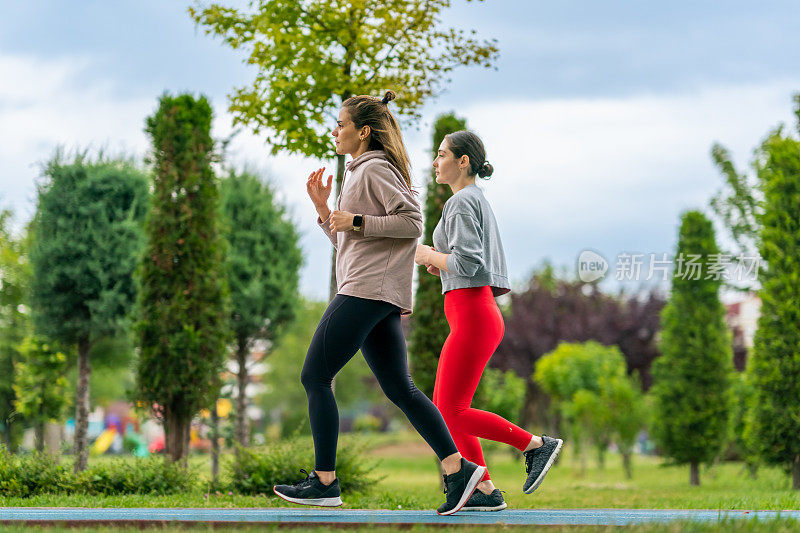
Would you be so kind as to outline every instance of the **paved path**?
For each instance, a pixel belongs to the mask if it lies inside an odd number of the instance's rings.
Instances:
[[[175,522],[208,523],[363,524],[492,524],[523,525],[621,525],[641,523],[663,523],[677,520],[716,521],[723,519],[769,519],[779,516],[800,519],[800,510],[784,511],[651,510],[647,509],[604,509],[506,510],[498,512],[462,512],[446,517],[440,517],[434,511],[399,510],[307,509],[281,508],[239,508],[235,509],[193,508],[169,509],[149,508],[0,508],[0,523],[30,522],[119,523],[152,523]]]

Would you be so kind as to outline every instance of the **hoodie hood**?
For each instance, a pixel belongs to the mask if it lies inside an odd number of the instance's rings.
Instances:
[[[346,171],[352,171],[358,166],[367,161],[378,158],[383,160],[388,161],[386,154],[383,150],[372,150],[366,152],[346,163]]]

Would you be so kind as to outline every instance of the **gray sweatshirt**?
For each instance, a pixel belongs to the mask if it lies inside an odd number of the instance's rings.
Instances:
[[[412,309],[412,280],[417,239],[422,235],[422,216],[416,196],[406,185],[398,170],[386,158],[386,154],[381,149],[366,152],[347,163],[346,168],[350,173],[339,196],[336,209],[363,215],[362,231],[337,232],[334,236],[329,229],[330,220],[322,221],[318,217],[316,221],[337,249],[336,272],[338,294],[385,301],[400,307],[402,314],[410,314]]]
[[[505,255],[495,217],[491,207],[480,188],[472,184],[460,190],[445,202],[441,218],[433,232],[433,246],[436,251],[450,255],[447,260],[447,271],[441,270],[442,293],[461,288],[491,286],[495,297],[510,292]]]

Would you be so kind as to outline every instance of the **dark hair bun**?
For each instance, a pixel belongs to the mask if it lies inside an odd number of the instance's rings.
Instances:
[[[482,178],[487,178],[491,176],[493,172],[493,166],[487,161],[485,161],[478,171],[478,176]]]
[[[388,104],[388,103],[396,98],[396,94],[394,91],[388,90],[387,90],[382,100],[383,105],[384,104]]]

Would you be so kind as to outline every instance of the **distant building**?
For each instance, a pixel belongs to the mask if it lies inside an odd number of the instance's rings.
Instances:
[[[750,291],[740,300],[725,305],[726,309],[726,323],[733,335],[734,365],[738,371],[744,370],[747,358],[747,353],[752,349],[754,337],[760,312],[761,301],[755,291]]]

